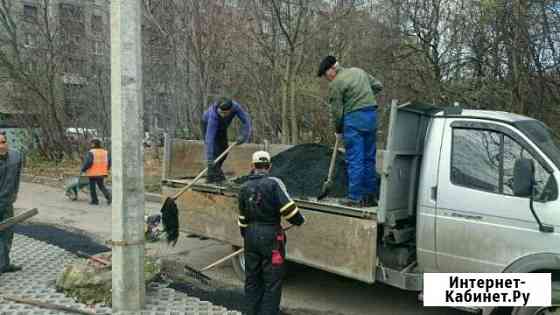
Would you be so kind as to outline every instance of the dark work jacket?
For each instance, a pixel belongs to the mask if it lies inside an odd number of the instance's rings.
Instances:
[[[242,229],[247,227],[252,224],[258,224],[279,226],[282,218],[286,219],[289,223],[296,225],[300,225],[304,223],[304,218],[296,205],[289,195],[283,182],[277,178],[264,173],[257,173],[249,176],[249,180],[242,185],[238,196],[239,208],[239,215],[238,224]]]
[[[7,207],[12,205],[16,200],[19,187],[21,174],[23,166],[23,157],[17,150],[9,150],[6,157],[0,158],[0,211]]]

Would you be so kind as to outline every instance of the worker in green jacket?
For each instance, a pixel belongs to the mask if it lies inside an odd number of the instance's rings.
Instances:
[[[317,75],[329,81],[329,107],[334,121],[335,135],[344,140],[348,175],[348,200],[344,201],[344,205],[359,207],[377,205],[378,187],[378,178],[375,170],[376,158],[377,105],[376,96],[383,88],[382,83],[360,68],[345,68],[340,65],[334,56],[327,56],[321,61]]]

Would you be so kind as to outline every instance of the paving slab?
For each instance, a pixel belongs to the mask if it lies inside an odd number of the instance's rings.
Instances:
[[[23,266],[23,270],[18,272],[0,274],[0,295],[36,300],[70,307],[99,314],[112,314],[110,307],[103,305],[95,305],[89,306],[77,303],[71,298],[66,297],[63,293],[56,292],[55,285],[56,278],[66,264],[74,262],[80,258],[69,252],[56,246],[21,235],[16,233],[11,255],[12,263]],[[226,308],[189,296],[181,292],[172,289],[161,283],[154,283],[149,285],[146,292],[146,308],[140,312],[119,312],[115,315],[133,314],[150,315],[170,315],[175,314],[204,315],[241,315],[240,312],[227,310]],[[61,311],[47,309],[0,299],[0,315],[18,315],[61,314]]]

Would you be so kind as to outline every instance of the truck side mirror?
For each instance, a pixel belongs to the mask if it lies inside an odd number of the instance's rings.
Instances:
[[[532,160],[528,159],[517,159],[514,166],[513,187],[513,191],[515,196],[522,197],[529,197],[533,194],[534,172],[534,165]]]

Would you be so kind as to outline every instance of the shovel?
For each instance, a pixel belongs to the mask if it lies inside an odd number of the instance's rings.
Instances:
[[[317,200],[320,200],[324,198],[329,194],[331,189],[332,189],[333,183],[333,176],[335,168],[339,142],[339,137],[336,137],[336,138],[330,163],[329,167],[328,174],[326,181],[323,183],[322,190],[320,194],[317,198]]]
[[[162,217],[162,223],[167,235],[167,239],[168,243],[175,245],[178,238],[179,232],[178,213],[178,209],[175,201],[184,193],[188,190],[195,184],[205,175],[208,170],[208,166],[198,174],[193,180],[193,181],[179,191],[175,195],[167,197],[161,209]],[[236,143],[233,143],[220,155],[214,160],[214,163],[217,163],[223,159],[236,145]]]
[[[186,274],[192,278],[195,279],[204,284],[208,284],[212,279],[203,273],[204,272],[233,258],[243,253],[244,251],[244,247],[241,248],[230,254],[222,258],[221,258],[214,262],[199,270],[193,267],[188,265],[188,264],[184,266]],[[288,231],[296,225],[291,225],[283,229],[284,232]]]
[[[38,210],[35,208],[28,210],[18,215],[9,218],[3,221],[0,221],[0,232],[9,228],[16,224],[17,224],[26,220],[38,214]]]

